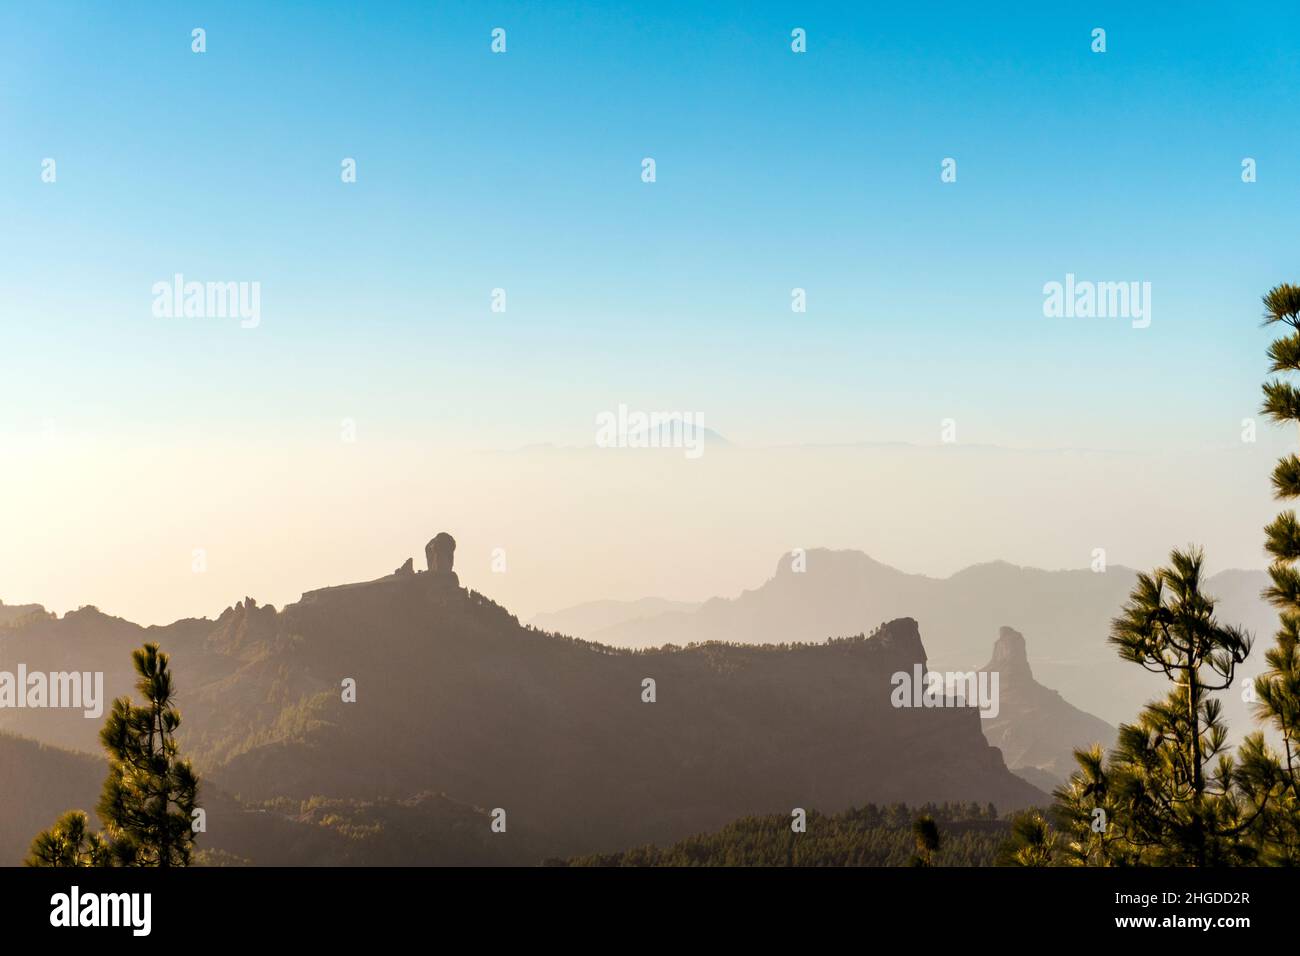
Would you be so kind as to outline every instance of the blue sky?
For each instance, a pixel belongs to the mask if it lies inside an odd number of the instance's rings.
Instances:
[[[1296,280],[1300,171],[1295,4],[1134,9],[1129,4],[1015,5],[995,12],[960,4],[273,4],[73,4],[6,5],[0,16],[0,430],[33,430],[44,422],[130,441],[138,432],[335,440],[341,415],[389,436],[478,446],[590,441],[594,414],[618,406],[699,410],[710,426],[743,443],[937,439],[940,418],[955,417],[963,440],[1033,447],[1203,447],[1236,442],[1240,419],[1256,410],[1268,333],[1258,328],[1258,296],[1277,281]],[[253,331],[224,320],[154,319],[149,287],[179,271],[193,279],[261,282],[263,323]],[[1153,283],[1153,326],[1134,331],[1126,321],[1044,319],[1041,286],[1065,276]],[[808,289],[809,312],[790,313],[793,286]],[[340,183],[341,158],[357,158],[358,183]],[[491,288],[507,289],[507,314],[488,311]],[[190,53],[190,29],[207,29],[208,53]],[[508,53],[490,53],[490,30],[507,29]],[[790,52],[791,28],[807,29],[808,53]],[[940,161],[957,158],[958,182],[939,182]],[[1239,181],[1244,156],[1258,160],[1259,182]],[[42,158],[58,160],[58,183],[40,182]],[[1090,30],[1107,29],[1107,53],[1090,52]],[[658,182],[640,182],[644,156],[656,158]]]

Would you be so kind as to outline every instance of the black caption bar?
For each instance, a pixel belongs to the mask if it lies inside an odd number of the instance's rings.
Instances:
[[[1068,929],[1072,937],[1118,934],[1200,933],[1205,940],[1226,941],[1243,932],[1278,930],[1300,878],[1286,870],[953,869],[693,870],[419,869],[190,869],[0,869],[0,910],[6,939],[36,937],[148,947],[193,937],[218,944],[252,941],[296,943],[403,940],[422,933],[470,932],[492,942],[518,934],[535,940],[553,933],[580,939],[595,930],[651,939],[677,927],[720,938],[797,938],[815,926],[871,934],[895,927],[918,932],[929,926],[951,933]]]

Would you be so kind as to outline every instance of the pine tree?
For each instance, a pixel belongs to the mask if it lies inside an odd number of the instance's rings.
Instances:
[[[1085,750],[1075,749],[1074,758],[1079,767],[1066,784],[1056,789],[1053,794],[1056,801],[1054,812],[1064,834],[1061,858],[1065,864],[1082,866],[1115,866],[1137,862],[1137,855],[1124,838],[1121,829],[1109,824],[1116,812],[1112,778],[1106,767],[1106,755],[1099,744]]]
[[[1059,836],[1043,814],[1036,810],[1029,810],[1016,815],[1012,820],[1011,835],[1000,847],[996,859],[998,866],[1027,867],[1045,867],[1055,865],[1059,860]]]
[[[1241,813],[1236,788],[1236,763],[1226,751],[1227,730],[1221,719],[1221,704],[1210,694],[1232,686],[1236,666],[1246,659],[1252,638],[1238,627],[1220,624],[1214,614],[1215,600],[1202,593],[1203,551],[1193,548],[1172,551],[1170,566],[1141,574],[1121,616],[1113,622],[1110,640],[1123,658],[1164,676],[1175,686],[1165,699],[1147,704],[1135,725],[1121,725],[1118,745],[1110,761],[1107,788],[1112,816],[1129,844],[1146,851],[1152,862],[1199,866],[1239,862]]]
[[[929,815],[921,815],[913,823],[912,830],[916,846],[916,855],[913,860],[913,866],[929,867],[934,865],[934,858],[940,849],[941,841],[940,831],[934,819]]]
[[[67,811],[50,829],[39,834],[34,840],[24,865],[31,867],[101,867],[111,865],[109,846],[100,835],[89,830],[87,816],[82,810]]]
[[[1246,737],[1236,760],[1227,748],[1227,730],[1215,692],[1231,688],[1237,668],[1248,656],[1252,640],[1244,630],[1217,621],[1214,600],[1202,592],[1203,554],[1200,549],[1173,550],[1169,566],[1140,574],[1120,617],[1113,622],[1110,639],[1123,659],[1165,676],[1174,687],[1165,697],[1146,704],[1135,723],[1121,725],[1116,747],[1107,758],[1099,747],[1074,752],[1079,769],[1055,793],[1054,813],[1065,834],[1058,862],[1070,865],[1169,865],[1192,866],[1238,865],[1257,862],[1269,816],[1274,810],[1277,771],[1259,733]]]
[[[137,708],[127,697],[116,699],[99,737],[109,757],[109,769],[97,809],[104,828],[102,835],[89,832],[86,813],[71,810],[34,839],[26,864],[33,866],[187,866],[191,861],[194,839],[192,820],[197,803],[199,782],[188,761],[181,759],[175,737],[181,718],[173,703],[174,693],[168,657],[156,644],[148,644],[132,653],[133,663],[139,678],[136,685],[145,702]]]
[[[1253,681],[1257,717],[1273,724],[1284,746],[1279,757],[1257,732],[1247,735],[1234,757],[1227,753],[1219,705],[1209,694],[1232,686],[1236,667],[1249,653],[1250,638],[1238,629],[1219,625],[1214,618],[1214,602],[1200,594],[1201,552],[1174,552],[1172,567],[1141,576],[1122,617],[1115,621],[1111,638],[1124,658],[1165,675],[1176,686],[1166,699],[1147,705],[1136,725],[1122,725],[1118,749],[1104,762],[1099,749],[1074,753],[1080,768],[1056,794],[1056,812],[1070,836],[1068,861],[1088,865],[1155,863],[1206,865],[1230,863],[1300,864],[1300,519],[1289,509],[1265,527],[1271,585],[1264,594],[1279,611],[1280,625],[1274,646],[1265,653],[1266,670]],[[1281,284],[1264,295],[1265,325],[1284,323],[1290,330],[1269,345],[1270,373],[1300,372],[1300,286]],[[1262,412],[1275,422],[1300,424],[1300,390],[1281,377],[1265,382]],[[1293,453],[1280,460],[1271,475],[1276,498],[1300,499],[1300,457]],[[1088,824],[1099,817],[1119,826],[1118,840]]]
[[[167,654],[160,652],[158,644],[148,644],[133,653],[133,662],[139,678],[136,687],[144,699],[144,706],[135,707],[127,697],[116,699],[99,739],[109,755],[109,771],[97,809],[109,837],[115,861],[120,865],[149,866],[190,865],[194,836],[191,819],[197,803],[198,781],[188,761],[180,759],[175,734],[182,718],[173,704],[174,692]]]
[[[1266,671],[1254,681],[1258,717],[1271,722],[1280,734],[1283,748],[1271,810],[1266,821],[1268,852],[1275,862],[1300,863],[1300,567],[1300,523],[1294,510],[1284,511],[1265,528],[1267,549],[1274,559],[1269,570],[1272,584],[1264,594],[1279,611],[1280,625],[1274,644],[1265,654]],[[1272,342],[1268,350],[1270,373],[1300,372],[1300,286],[1282,283],[1263,296],[1265,325],[1284,324],[1291,331]],[[1284,379],[1275,378],[1265,383],[1263,413],[1276,423],[1300,423],[1300,390]],[[1300,498],[1300,457],[1293,453],[1279,460],[1271,476],[1276,498],[1287,500]],[[1268,786],[1269,762],[1260,744],[1257,764],[1260,787]]]

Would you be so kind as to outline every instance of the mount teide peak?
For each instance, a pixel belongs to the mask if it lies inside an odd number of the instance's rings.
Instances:
[[[795,806],[833,812],[867,802],[989,801],[1004,811],[1044,802],[1045,794],[1009,771],[1000,753],[985,741],[978,712],[971,708],[897,708],[890,703],[892,675],[926,663],[916,620],[895,618],[867,638],[860,627],[839,632],[858,636],[775,647],[717,643],[631,652],[529,628],[494,601],[459,586],[451,567],[452,541],[430,542],[430,571],[415,573],[408,563],[376,580],[312,591],[280,611],[245,600],[214,621],[188,620],[149,630],[101,615],[0,627],[0,668],[22,656],[33,669],[60,659],[103,662],[107,697],[130,693],[129,651],[149,639],[171,652],[184,722],[182,746],[213,783],[243,799],[306,798],[401,800],[423,792],[442,793],[465,806],[505,809],[509,828],[549,854],[567,855],[677,840],[751,814],[789,813]],[[94,751],[95,722],[83,721],[59,741]],[[44,740],[55,725],[43,720],[21,731]],[[355,681],[355,703],[344,699],[340,686]]]

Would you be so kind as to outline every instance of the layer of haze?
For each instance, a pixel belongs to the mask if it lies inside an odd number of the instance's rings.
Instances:
[[[1289,439],[1260,425],[1258,444],[1240,440],[1267,370],[1258,296],[1297,275],[1296,5],[1180,5],[1178,15],[1100,2],[1081,12],[1025,6],[1012,16],[961,5],[634,4],[333,5],[9,4],[0,16],[0,599],[67,609],[89,603],[145,623],[213,613],[247,594],[282,605],[306,589],[388,573],[443,528],[457,535],[462,579],[525,615],[583,600],[651,595],[697,599],[757,585],[790,547],[854,547],[906,570],[940,574],[993,558],[1044,567],[1086,567],[1099,546],[1113,563],[1145,567],[1189,540],[1207,545],[1212,567],[1261,566],[1272,460]],[[735,444],[688,462],[680,454],[592,449],[595,417],[618,407],[695,412]],[[180,273],[195,281],[261,282],[261,322],[153,317],[151,287]],[[1151,322],[1043,318],[1043,286],[1065,278],[1152,283]],[[943,419],[956,421],[957,445],[936,447]],[[490,31],[508,30],[508,53],[490,53]],[[191,53],[190,30],[205,27],[209,52]],[[807,30],[808,53],[790,52],[791,28]],[[943,158],[958,160],[958,182],[939,182]],[[505,548],[508,572],[490,573],[491,549]],[[792,288],[807,289],[808,312],[790,311]],[[339,181],[344,157],[357,160],[358,182]],[[641,182],[642,158],[656,158],[658,182]],[[508,291],[507,312],[489,311],[494,287]],[[1242,158],[1257,161],[1258,182],[1241,182]],[[1107,53],[1089,50],[1096,26],[1107,29]],[[41,182],[43,159],[57,160],[58,182]],[[207,551],[207,573],[190,571],[195,548]]]
[[[1141,568],[1163,559],[1170,547],[1193,541],[1207,545],[1212,568],[1263,566],[1260,530],[1273,511],[1266,484],[1273,452],[1265,442],[1187,453],[1055,452],[956,446],[709,448],[695,461],[676,450],[535,449],[512,452],[446,452],[422,443],[368,439],[361,429],[354,444],[323,433],[317,443],[262,440],[106,446],[101,439],[51,435],[21,454],[28,467],[0,473],[0,501],[23,503],[7,511],[0,574],[7,602],[38,601],[61,611],[87,603],[146,624],[215,613],[246,595],[282,606],[308,589],[388,574],[410,556],[423,568],[423,545],[437,530],[450,530],[458,540],[457,567],[463,583],[488,594],[524,617],[593,598],[634,598],[652,594],[691,600],[736,593],[765,581],[782,554],[799,547],[857,548],[905,570],[942,575],[991,558],[1049,568],[1090,566],[1094,548],[1105,548],[1107,562]],[[205,551],[206,573],[192,571],[194,549]],[[504,551],[505,573],[491,570],[497,548]]]

